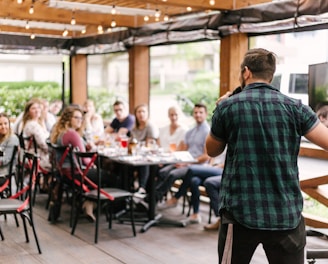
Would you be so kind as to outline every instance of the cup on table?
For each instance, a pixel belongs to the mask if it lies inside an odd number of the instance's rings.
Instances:
[[[173,142],[169,144],[169,148],[170,152],[175,152],[177,148],[177,147],[176,143],[173,143]]]
[[[120,140],[121,152],[122,155],[127,155],[128,153],[128,137],[124,136],[120,136]]]

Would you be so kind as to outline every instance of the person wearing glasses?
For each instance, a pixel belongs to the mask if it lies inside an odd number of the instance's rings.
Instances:
[[[80,107],[75,105],[71,105],[66,107],[63,111],[57,122],[53,128],[50,138],[51,143],[55,144],[59,146],[68,146],[70,145],[73,149],[77,149],[82,152],[87,151],[88,147],[87,142],[83,138],[83,134],[84,130],[82,125],[83,121],[83,112]],[[93,212],[95,205],[89,201],[85,201],[82,206],[89,221],[93,222],[95,219]],[[71,165],[68,156],[64,161],[62,166],[63,170],[68,178],[71,178]],[[96,183],[97,179],[96,170],[91,168],[87,175],[89,179]],[[90,160],[88,159],[83,159],[83,163],[88,164]],[[60,159],[63,153],[57,153],[57,159]],[[107,179],[104,176],[103,179]]]
[[[105,132],[109,134],[113,133],[117,133],[119,135],[129,135],[135,123],[135,117],[131,114],[129,114],[126,105],[121,101],[117,101],[113,104],[114,114],[115,112],[115,117],[109,126],[106,127]]]

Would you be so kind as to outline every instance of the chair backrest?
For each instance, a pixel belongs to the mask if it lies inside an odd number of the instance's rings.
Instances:
[[[75,163],[77,173],[75,173],[75,181],[79,187],[80,192],[85,192],[90,190],[90,188],[97,190],[98,202],[101,194],[110,200],[114,200],[114,197],[105,191],[101,187],[101,165],[100,158],[97,152],[85,152],[73,151],[74,157],[74,165]],[[91,181],[87,174],[91,168],[95,168],[97,177],[96,178],[96,182]],[[84,162],[82,162],[88,160],[86,165]],[[81,185],[77,182],[80,181]]]
[[[13,149],[12,155],[10,161],[8,169],[8,174],[4,177],[6,177],[6,181],[5,182],[0,188],[0,193],[6,192],[6,194],[4,194],[8,197],[11,196],[12,190],[12,177],[14,174],[14,165],[16,164],[17,158],[18,147],[16,144]]]
[[[70,146],[62,146],[52,143],[48,140],[47,143],[49,150],[49,157],[52,168],[53,175],[57,175],[54,173],[58,173],[62,176],[65,176],[68,172],[71,176],[74,168],[73,164],[72,147]],[[63,166],[65,164],[66,168],[65,173]],[[68,165],[67,163],[68,160]]]
[[[20,148],[24,150],[29,151],[29,152],[34,151],[35,154],[37,154],[37,143],[34,137],[35,136],[27,136],[27,137],[22,134],[24,133],[22,133],[18,135],[19,138]]]
[[[22,167],[22,174],[20,177],[24,179],[28,179],[27,184],[23,186],[22,187],[18,192],[10,197],[8,198],[15,199],[19,199],[24,200],[24,202],[22,206],[16,211],[20,212],[28,207],[32,212],[32,191],[34,190],[35,186],[37,173],[38,165],[38,158],[36,154],[25,151],[24,150],[23,160],[23,164],[27,165]]]

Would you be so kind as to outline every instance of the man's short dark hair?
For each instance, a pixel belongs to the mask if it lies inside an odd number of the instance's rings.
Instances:
[[[207,113],[207,109],[206,105],[201,103],[198,103],[194,105],[194,108],[204,108],[206,113]]]
[[[123,101],[117,100],[116,100],[113,105],[113,107],[119,105],[124,105]]]
[[[241,72],[243,72],[246,66],[250,71],[251,71],[254,77],[263,79],[271,81],[275,72],[276,68],[276,56],[274,53],[264,49],[259,48],[257,49],[251,49],[247,51],[241,64]]]

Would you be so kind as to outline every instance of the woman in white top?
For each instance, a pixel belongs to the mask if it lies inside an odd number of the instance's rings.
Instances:
[[[184,127],[178,123],[179,114],[180,112],[178,108],[174,106],[173,106],[168,109],[168,115],[170,122],[170,124],[164,127],[160,128],[159,141],[160,146],[166,151],[172,151],[179,150],[183,142],[186,131],[185,127]]]
[[[84,124],[83,124],[85,128],[85,136],[87,141],[96,141],[95,143],[100,139],[98,138],[104,134],[104,123],[102,117],[97,113],[96,112],[95,106],[93,101],[88,99],[84,104],[83,107],[84,113],[85,111],[84,118]]]
[[[158,128],[149,121],[149,117],[148,106],[144,104],[136,106],[134,114],[136,118],[135,127],[131,131],[131,136],[139,142],[145,141],[147,145],[153,140],[157,141],[159,133]],[[139,181],[139,186],[138,193],[142,195],[146,194],[146,188],[149,176],[149,166],[140,166],[135,168],[137,169]]]
[[[49,133],[46,128],[41,116],[42,106],[41,108],[41,103],[40,99],[32,99],[26,103],[22,120],[22,133],[24,137],[34,136],[37,146],[37,151],[40,158],[40,167],[46,171],[50,171],[51,167],[49,160],[48,151],[48,147],[46,141],[49,137]],[[33,150],[33,146],[26,146],[30,149],[27,150]]]

